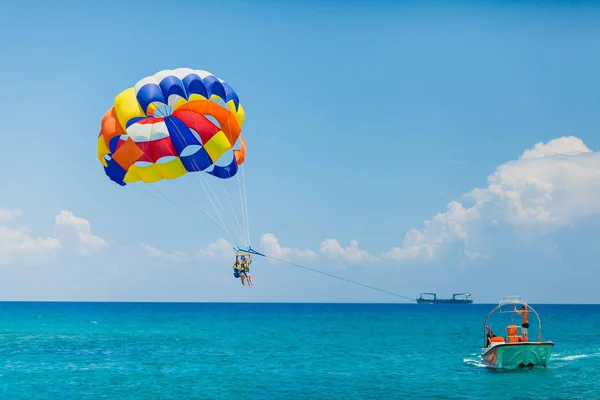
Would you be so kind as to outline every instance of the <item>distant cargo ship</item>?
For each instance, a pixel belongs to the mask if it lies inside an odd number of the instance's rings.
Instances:
[[[438,299],[436,293],[421,293],[419,298],[415,300],[419,304],[469,304],[473,303],[472,297],[470,293],[459,293],[453,294],[452,299]],[[430,297],[424,297],[428,295]]]

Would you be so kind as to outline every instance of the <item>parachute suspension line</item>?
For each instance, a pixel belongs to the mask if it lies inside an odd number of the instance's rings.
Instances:
[[[218,209],[216,209],[209,194],[207,193],[205,188],[203,192],[205,192],[214,209],[217,216],[221,221],[221,227],[225,233],[229,236],[230,240],[232,240],[235,244],[235,240],[233,240],[233,235],[223,220]],[[200,210],[208,217],[214,222],[216,223],[216,220],[207,213],[192,197],[188,195],[184,189],[181,189],[185,196]],[[204,184],[201,180],[200,182],[204,189]],[[194,163],[193,159],[191,163]]]
[[[141,193],[145,195],[147,195],[155,199],[161,200],[162,199],[164,200],[166,196],[161,193],[156,192],[156,190],[150,190],[137,182],[134,184],[129,184],[128,186],[130,185],[135,188]],[[170,198],[168,201],[173,202]]]
[[[243,197],[244,201],[245,217],[246,229],[248,244],[249,248],[251,243],[250,238],[249,215],[248,211],[247,196],[246,185],[245,174],[245,170],[243,164],[240,169],[241,169],[242,180],[243,184]]]
[[[226,228],[218,223],[209,213],[205,211],[205,209],[198,204],[184,189],[180,187],[180,189],[185,197],[192,203],[208,218],[219,228],[221,229],[223,233],[227,236],[231,242],[231,246],[236,245],[230,234]],[[177,185],[180,186],[180,182],[177,182]]]
[[[364,287],[394,296],[412,301],[415,301],[415,299],[392,292],[379,288],[348,279],[311,268],[295,263],[267,255],[255,252],[254,254],[262,255],[263,257],[284,263],[300,268],[304,269],[324,275],[347,282]]]
[[[233,236],[228,228],[226,222],[225,224],[224,218],[219,209],[217,208],[206,187],[206,182],[204,182],[202,178],[199,177],[199,174],[197,174],[200,182],[201,182],[204,191],[207,196],[209,201],[213,207],[213,208],[219,219],[223,228],[226,232],[228,236],[232,241],[237,248],[238,246],[236,242],[236,241],[232,239],[232,235]]]
[[[203,210],[203,208],[198,205],[198,203],[186,193],[184,193],[184,196],[188,198],[197,208],[204,212],[204,213],[207,217],[211,219],[211,221],[216,224],[215,225],[219,226],[216,220]],[[227,229],[224,229],[224,231],[227,236],[231,242],[230,245],[233,246],[237,246],[236,242],[235,241],[231,236],[231,235]]]
[[[240,242],[243,242],[243,237],[232,222],[229,216],[225,211],[223,207],[206,178],[198,173],[198,177],[209,200],[215,211],[225,226],[230,226],[231,230],[235,231],[238,238]]]
[[[173,200],[164,194],[161,190],[156,187],[153,187],[153,185],[149,185],[151,189],[142,189],[142,191],[151,196],[157,199],[166,201],[174,206],[176,210],[180,210],[182,208],[180,204],[178,204]],[[207,213],[199,206],[197,207],[219,228],[220,228],[219,224]],[[194,215],[192,214],[193,218],[202,225],[204,226],[204,223],[200,220]],[[234,246],[235,244],[233,240],[229,237],[228,245]],[[151,191],[155,191],[158,195],[156,195]],[[133,184],[132,187],[136,187]],[[185,193],[183,194],[187,197]]]
[[[216,220],[201,206],[181,187],[181,183],[177,181],[176,182],[176,183],[180,188],[181,191],[186,198],[208,218],[214,223],[217,227],[222,228]]]
[[[234,207],[228,192],[224,187],[223,189],[226,197],[232,210],[234,220],[236,221],[237,227],[240,233],[242,233],[242,238],[243,236],[243,232],[245,232],[240,223],[240,218],[238,218],[237,214]],[[246,245],[250,245],[247,242]]]
[[[169,197],[162,192],[161,190],[156,187],[152,187],[151,190],[155,191],[158,195],[158,196],[162,198],[176,207],[178,207],[177,203]]]
[[[236,173],[236,176],[238,184],[238,189],[240,200],[240,209],[242,217],[243,231],[247,233],[247,226],[246,211],[244,207],[244,203],[242,193],[242,186],[240,182],[240,175],[239,170],[237,175]],[[250,244],[250,241],[248,237],[247,238],[247,245],[249,248]]]
[[[235,242],[232,237],[233,236],[228,229],[223,216],[208,192],[205,185],[208,185],[208,182],[203,181],[203,177],[200,176],[200,174],[192,172],[198,179],[202,185],[205,192],[215,212],[221,223],[222,228],[227,234],[230,239],[235,245],[237,247],[239,247]],[[177,132],[180,135],[181,139],[185,141],[185,138],[179,128],[176,124],[174,124]],[[195,169],[199,170],[198,166],[193,159],[191,161]],[[174,153],[173,156],[177,156]]]
[[[162,192],[159,188],[152,185],[147,186],[151,189],[148,189],[137,183],[131,183],[127,186],[133,187],[131,188],[142,195],[151,197],[160,201],[166,201],[175,207],[175,209],[181,209],[181,205]],[[227,227],[217,221],[198,204],[181,186],[180,189],[185,197],[197,207],[204,215],[210,219],[212,223],[224,233],[228,238],[228,244],[233,248],[240,248],[232,237],[230,232],[227,229]],[[176,181],[176,184],[180,187],[181,183]],[[194,216],[195,219],[202,224],[203,223]]]
[[[142,185],[138,185],[137,182],[133,182],[135,183],[130,183],[126,186],[129,186],[133,188],[136,192],[142,195],[146,195],[158,200],[161,198],[157,196],[153,193],[144,188],[143,187]]]
[[[235,225],[231,220],[231,218],[222,205],[207,179],[203,176],[201,178],[204,182],[216,201],[217,205],[220,206],[222,215],[223,215],[225,220],[229,223],[233,231],[234,230],[238,228]],[[245,241],[244,236],[242,231],[237,231],[237,233],[241,239],[242,244]]]

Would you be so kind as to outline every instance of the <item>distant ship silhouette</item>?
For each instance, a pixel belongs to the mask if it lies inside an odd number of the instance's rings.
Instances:
[[[421,293],[419,298],[415,299],[418,304],[472,304],[473,300],[470,293],[454,293],[451,299],[438,299],[436,293]],[[423,297],[428,296],[430,297]]]

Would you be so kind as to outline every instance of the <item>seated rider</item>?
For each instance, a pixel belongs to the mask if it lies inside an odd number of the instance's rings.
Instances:
[[[253,286],[252,278],[249,272],[249,266],[252,262],[252,260],[251,256],[246,257],[242,255],[242,264],[241,266],[247,279],[250,286]]]
[[[238,258],[236,256],[236,259],[233,265],[234,273],[234,277],[239,278],[241,278],[241,281],[242,285],[245,285],[245,272]]]
[[[486,327],[488,330],[487,336],[487,340],[486,347],[489,347],[491,344],[491,340],[494,336],[495,337],[497,336],[494,334],[492,329],[488,327]]]

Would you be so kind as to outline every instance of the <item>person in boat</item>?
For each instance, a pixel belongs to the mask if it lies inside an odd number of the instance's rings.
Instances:
[[[485,327],[488,329],[487,336],[487,342],[486,347],[488,347],[490,346],[492,342],[492,338],[496,337],[496,335],[494,334],[492,329],[488,326],[489,327]]]
[[[250,255],[246,256],[248,257],[244,256],[242,258],[242,263],[241,265],[247,280],[250,286],[253,286],[252,278],[249,271],[249,266],[252,262],[252,259]]]
[[[246,275],[241,263],[237,256],[236,259],[233,265],[234,273],[234,277],[236,278],[240,278],[241,280],[242,285],[245,285],[245,277]]]
[[[529,317],[529,313],[527,309],[526,305],[522,305],[521,310],[517,310],[515,305],[513,307],[514,311],[522,316],[522,335],[523,341],[527,341],[528,339],[528,331],[529,325],[528,321]]]

